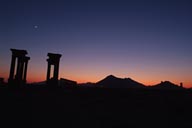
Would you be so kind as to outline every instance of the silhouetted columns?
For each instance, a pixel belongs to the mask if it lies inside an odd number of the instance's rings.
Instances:
[[[59,70],[59,65],[61,54],[57,54],[50,53],[49,52],[47,56],[49,57],[47,60],[48,64],[47,73],[47,84],[58,84]],[[53,78],[52,76],[50,80],[51,69],[51,65],[55,66],[53,67],[54,69],[53,74]]]
[[[28,62],[30,59],[30,57],[25,57],[24,70],[24,74],[23,79],[26,84],[27,71],[28,66]]]
[[[9,81],[14,79],[14,75],[15,67],[16,60],[16,56],[12,55],[11,64],[10,70]]]
[[[24,70],[24,65],[26,68],[25,64],[26,58],[25,54],[26,56],[27,52],[28,51],[24,50],[11,49],[12,53],[12,57],[10,70],[9,81],[10,84],[14,84],[19,85],[23,83],[23,73],[25,73]],[[15,71],[16,59],[17,61],[17,66],[15,78],[14,75]]]

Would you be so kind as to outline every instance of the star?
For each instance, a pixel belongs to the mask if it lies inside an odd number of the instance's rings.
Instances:
[[[36,25],[33,27],[36,29],[39,27]]]

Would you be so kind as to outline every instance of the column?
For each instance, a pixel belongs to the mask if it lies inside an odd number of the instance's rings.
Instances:
[[[51,66],[49,62],[49,61],[48,59],[48,63],[47,74],[47,82],[50,78],[50,74]]]
[[[57,80],[58,80],[59,68],[59,64],[58,63],[54,65],[54,79]]]
[[[20,66],[19,73],[19,77],[18,75],[19,79],[20,83],[23,79],[24,65],[24,58],[21,58]]]
[[[17,63],[17,67],[15,79],[19,80],[20,69],[21,65],[21,60],[18,56]]]
[[[16,58],[13,54],[12,56],[11,63],[10,71],[9,80],[13,80],[14,76],[15,64]]]
[[[27,71],[28,65],[28,60],[25,61],[24,70],[24,74],[23,79],[26,84]]]

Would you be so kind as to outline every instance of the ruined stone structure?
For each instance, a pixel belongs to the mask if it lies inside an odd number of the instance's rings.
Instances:
[[[48,64],[47,73],[47,84],[49,85],[54,85],[52,86],[57,85],[58,85],[59,70],[59,65],[60,59],[62,55],[60,54],[47,53],[49,54],[46,56],[50,57],[47,59]],[[50,75],[51,75],[51,68],[52,64],[54,67],[53,67],[54,69],[52,78]]]
[[[30,59],[31,58],[26,56],[27,52],[28,51],[24,50],[11,49],[12,53],[12,58],[11,62],[10,73],[9,77],[8,82],[10,85],[21,85],[26,84],[26,80],[27,72],[28,62]],[[15,68],[17,64],[17,68],[15,70]]]

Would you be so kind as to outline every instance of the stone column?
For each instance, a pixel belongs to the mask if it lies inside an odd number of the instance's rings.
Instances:
[[[23,81],[23,75],[24,69],[24,65],[25,61],[24,63],[24,58],[21,58],[20,67],[19,72],[19,76],[18,77],[20,78],[18,78],[20,82]]]
[[[16,57],[13,55],[12,54],[11,65],[10,70],[9,81],[12,81],[14,78],[15,65]]]
[[[59,72],[59,64],[55,64],[54,67],[54,79],[57,80],[58,80]]]
[[[48,61],[47,74],[47,81],[50,80],[50,76],[51,64],[50,65],[49,60],[46,61]]]
[[[24,72],[24,76],[23,77],[24,83],[26,83],[27,71],[28,66],[28,62],[30,58],[31,57],[26,57],[25,59]]]
[[[19,80],[20,69],[21,65],[21,59],[22,58],[18,57],[17,62],[17,67],[15,79]]]

